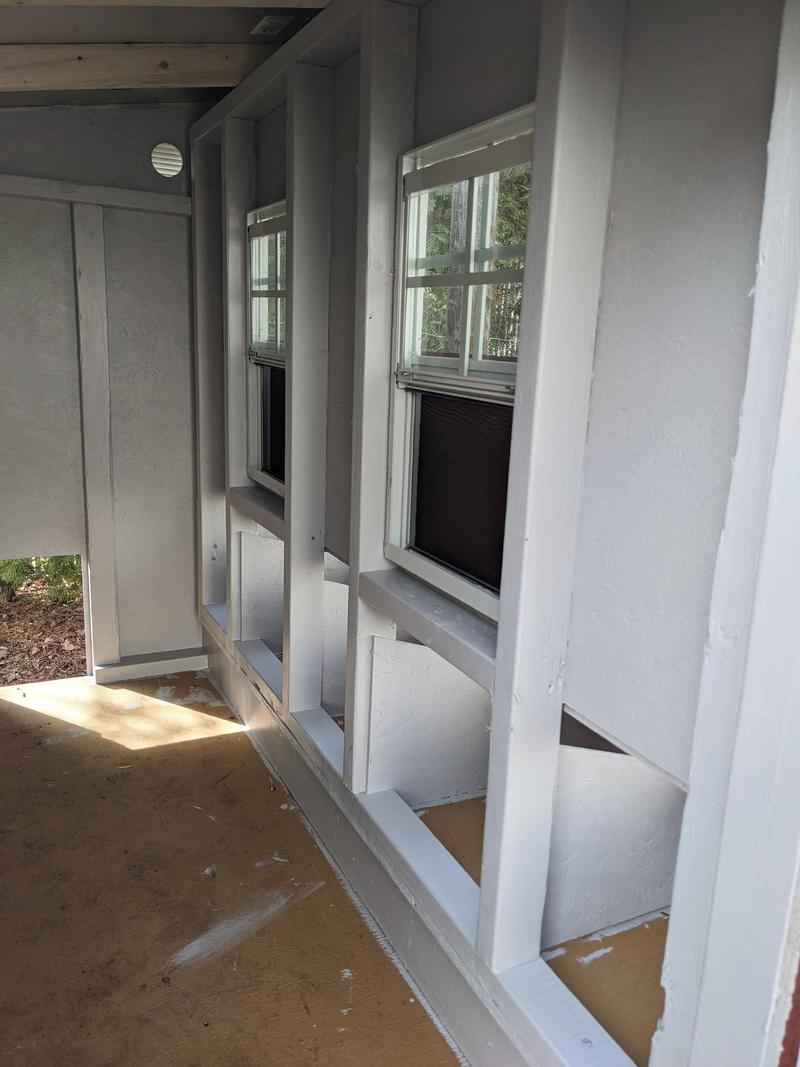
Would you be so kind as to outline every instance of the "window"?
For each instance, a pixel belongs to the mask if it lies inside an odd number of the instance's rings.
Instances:
[[[501,571],[511,429],[522,304],[532,149],[532,108],[527,108],[410,154],[402,159],[396,335],[396,358],[387,546],[386,557],[491,617],[496,617]]]
[[[282,495],[284,491],[285,469],[285,396],[287,345],[287,225],[285,200],[253,212],[248,217],[249,348],[248,353],[248,474],[253,480]]]

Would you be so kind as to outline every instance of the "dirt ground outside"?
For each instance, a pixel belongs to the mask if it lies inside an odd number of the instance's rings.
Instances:
[[[18,683],[68,678],[86,675],[86,661],[83,600],[81,596],[72,604],[53,604],[48,598],[45,579],[38,578],[23,584],[11,602],[0,601],[0,686]]]

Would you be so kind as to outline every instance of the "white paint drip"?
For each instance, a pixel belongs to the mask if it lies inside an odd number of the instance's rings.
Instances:
[[[352,1010],[352,1008],[347,1007],[349,1008],[344,1008],[340,1009],[340,1014],[344,1015],[345,1016],[349,1015]]]
[[[185,696],[176,697],[176,686],[160,686],[154,694],[155,699],[171,703],[178,706],[201,705],[212,707],[226,707],[225,702],[219,699],[217,695],[202,687],[192,685]]]
[[[541,953],[541,957],[546,961],[560,957],[566,954],[567,950],[563,947],[558,947]]]
[[[351,968],[343,968],[340,972],[340,976],[342,981],[353,980],[353,972]]]
[[[206,876],[212,877],[216,877],[217,869],[215,865],[211,864],[204,869],[202,873]]]
[[[77,737],[85,735],[91,732],[89,729],[78,727],[74,727],[67,730],[65,734],[52,736],[46,739],[41,743],[44,745],[49,745],[62,743],[66,736],[73,737]]]
[[[170,958],[168,965],[173,967],[198,964],[218,954],[229,950],[258,933],[278,917],[285,908],[301,902],[326,884],[321,881],[306,886],[298,891],[288,895],[278,891],[270,892],[258,906],[234,918],[220,921],[204,934],[192,941]]]
[[[577,962],[585,966],[597,959],[613,952],[614,950],[613,946],[609,946],[597,950],[583,957],[579,957]]]
[[[276,853],[270,858],[257,861],[253,864],[257,868],[267,868],[277,863],[283,864],[290,861],[286,858],[282,857]]]
[[[296,811],[297,809],[296,805],[288,802],[280,805],[280,810],[285,811]]]

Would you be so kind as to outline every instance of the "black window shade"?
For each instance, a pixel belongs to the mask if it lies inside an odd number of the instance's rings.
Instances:
[[[432,393],[419,393],[417,397],[417,440],[411,547],[486,586],[499,592],[502,562],[510,445],[513,410],[512,406]]]
[[[262,445],[261,468],[263,472],[281,481],[285,481],[285,369],[264,365],[261,369],[262,395]]]

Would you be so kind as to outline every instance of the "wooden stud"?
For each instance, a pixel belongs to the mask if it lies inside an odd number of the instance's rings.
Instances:
[[[93,664],[100,665],[117,663],[120,658],[118,596],[117,584],[110,400],[110,385],[103,208],[97,205],[74,204],[72,208],[78,319],[84,466],[87,524],[87,547]]]
[[[328,68],[296,63],[288,71],[288,178],[289,254],[288,258],[289,302],[287,381],[286,546],[285,568],[283,704],[287,713],[319,708],[321,700],[323,645],[323,602],[325,518],[325,452],[326,442],[332,138],[332,74]]]
[[[69,182],[16,175],[0,174],[0,195],[31,199],[75,203],[95,204],[112,208],[169,215],[190,216],[192,209],[190,197],[164,193],[158,193],[112,187],[98,186],[85,183]]]
[[[534,959],[539,951],[546,888],[559,743],[563,677],[596,324],[616,123],[624,2],[618,0],[547,0],[544,9],[536,111],[530,224],[511,457],[498,636],[478,944],[478,952],[494,972]]]
[[[345,777],[350,788],[359,793],[367,788],[372,636],[393,637],[396,626],[359,596],[359,573],[388,568],[384,555],[389,393],[391,387],[393,274],[397,188],[397,158],[412,142],[415,93],[417,10],[382,0],[368,0],[364,7],[362,27],[359,132],[359,193],[357,235],[356,303],[350,565],[351,569],[346,712]]]
[[[221,153],[219,146],[201,142],[195,149],[192,160],[195,380],[195,428],[197,444],[197,521],[198,605],[219,605],[226,601],[225,445],[224,438],[224,381],[222,293]]]
[[[274,52],[274,48],[248,44],[55,44],[37,45],[0,45],[0,92],[152,88],[230,87],[236,85]]]
[[[739,438],[711,598],[709,628],[699,694],[689,787],[675,882],[664,973],[665,1015],[653,1041],[652,1067],[713,1062],[775,1063],[778,1056],[765,1052],[794,974],[781,974],[782,937],[792,906],[792,863],[798,863],[798,764],[796,639],[800,596],[796,546],[800,533],[796,475],[799,443],[796,403],[800,390],[800,193],[800,1],[787,0],[781,39],[771,130],[747,376],[741,412]]]
[[[246,215],[253,205],[255,185],[255,150],[254,127],[251,122],[230,118],[224,121],[222,137],[223,302],[225,409],[225,466],[226,488],[249,485],[246,466],[246,360],[247,342],[246,311],[246,256],[247,252]],[[226,519],[228,635],[231,641],[239,640],[241,627],[240,598],[240,532],[255,530],[255,525],[228,506]]]
[[[0,7],[13,6],[40,7],[56,6],[61,7],[79,6],[84,7],[146,7],[150,6],[167,7],[196,8],[212,7],[217,8],[256,8],[265,10],[294,8],[300,10],[313,10],[325,8],[331,0],[71,0],[66,4],[61,0],[0,0]]]

